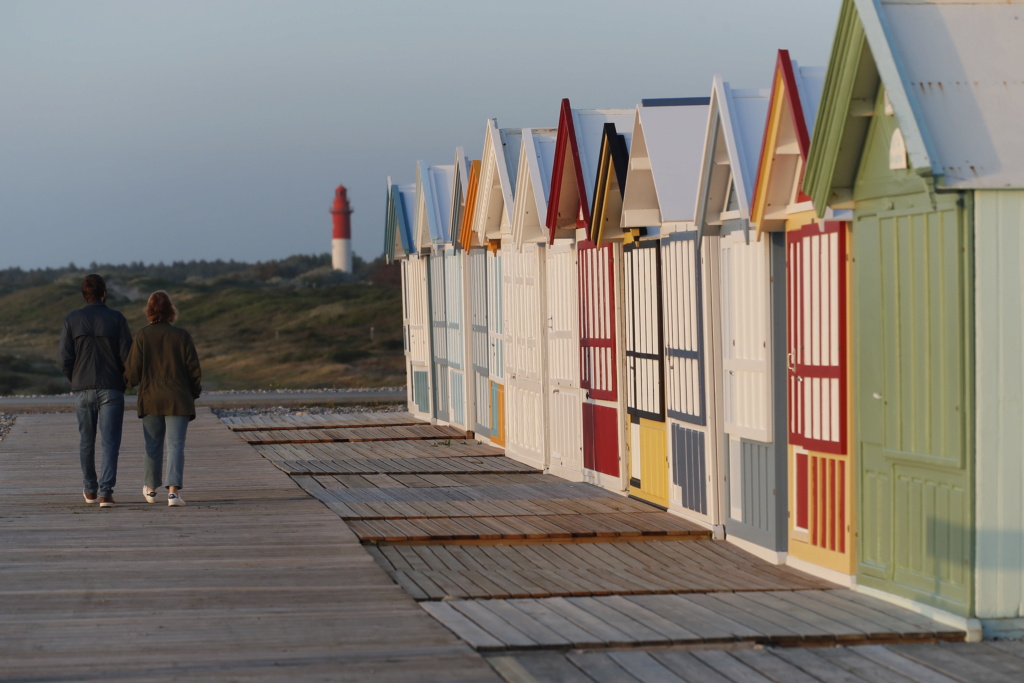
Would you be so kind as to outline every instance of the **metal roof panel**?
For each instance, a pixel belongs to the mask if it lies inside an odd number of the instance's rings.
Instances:
[[[699,185],[706,127],[708,122],[709,98],[677,98],[694,101],[688,104],[667,106],[643,105],[637,108],[638,125],[642,128],[662,222],[679,221],[692,221],[694,217],[696,192]]]
[[[932,172],[943,175],[942,186],[966,189],[1024,188],[1024,136],[1020,132],[1020,113],[1024,108],[1024,79],[1020,78],[1024,54],[1022,35],[1023,1],[947,0],[855,0],[873,52],[878,62],[878,40],[886,39],[909,102],[930,151]],[[901,118],[898,100],[892,99],[902,129],[907,112]],[[883,63],[878,64],[890,93],[893,87],[886,77]],[[907,136],[908,151],[913,141]]]

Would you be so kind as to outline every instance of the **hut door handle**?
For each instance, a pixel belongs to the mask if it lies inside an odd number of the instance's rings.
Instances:
[[[879,392],[875,392],[872,394],[872,398],[876,400],[881,400],[883,399],[883,395]]]

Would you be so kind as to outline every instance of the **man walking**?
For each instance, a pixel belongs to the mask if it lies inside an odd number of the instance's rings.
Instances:
[[[107,291],[105,281],[100,275],[90,274],[82,281],[81,290],[87,305],[66,315],[59,345],[59,360],[75,394],[80,436],[80,459],[84,485],[83,494],[87,504],[99,502],[99,508],[114,507],[113,490],[115,485],[124,411],[124,363],[131,348],[132,338],[126,319],[121,313],[105,306]],[[98,479],[95,464],[95,445],[98,427],[102,456]]]

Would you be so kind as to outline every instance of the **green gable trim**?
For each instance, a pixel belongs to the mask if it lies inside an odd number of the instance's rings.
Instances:
[[[860,103],[860,107],[869,107],[873,102],[879,79],[859,16],[852,0],[845,0],[842,6],[810,148],[803,185],[803,190],[811,199],[819,215],[824,215],[826,207],[849,201],[846,191],[851,191],[861,150],[870,118],[850,115],[856,98],[869,101]]]

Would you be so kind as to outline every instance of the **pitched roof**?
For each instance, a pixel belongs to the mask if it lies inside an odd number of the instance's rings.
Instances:
[[[467,250],[474,246],[478,246],[482,243],[476,238],[476,233],[472,232],[477,198],[481,164],[480,160],[472,160],[470,164],[468,175],[468,183],[465,194],[465,201],[457,238],[457,245]]]
[[[799,190],[810,144],[811,135],[824,81],[825,69],[817,67],[801,67],[790,58],[788,51],[780,50],[778,54],[767,119],[759,160],[751,207],[751,221],[756,224],[759,232],[785,229],[786,211],[796,195],[796,201],[810,201]]]
[[[415,190],[415,184],[397,185],[388,176],[387,183],[387,197],[384,250],[386,261],[391,264],[397,259],[403,258],[415,251],[411,226],[411,212]]]
[[[1024,107],[1024,82],[1020,77],[1020,66],[1024,61],[1024,42],[1020,38],[1020,18],[1023,9],[1021,0],[845,0],[841,11],[822,100],[822,109],[809,156],[805,188],[821,214],[825,204],[841,205],[848,198],[868,125],[860,100],[873,96],[881,79],[904,140],[910,166],[918,175],[934,177],[937,186],[956,189],[1024,188],[1024,136],[1020,135],[1019,113]]]
[[[460,234],[469,181],[468,177],[469,159],[465,155],[462,147],[457,147],[453,167],[451,194],[449,198],[449,239],[452,244],[459,245]]]
[[[518,247],[530,242],[547,241],[548,233],[544,220],[547,213],[547,198],[549,194],[554,158],[557,130],[552,129],[522,129],[522,145],[516,183],[515,202],[512,226],[512,236],[514,244]]]
[[[622,227],[658,226],[666,222],[693,221],[709,112],[710,97],[693,98],[645,99],[636,109],[632,130],[633,139],[623,205]]]
[[[477,205],[474,212],[473,229],[480,243],[500,238],[502,225],[511,226],[514,208],[515,182],[521,148],[521,130],[512,128],[498,129],[496,119],[487,119],[485,130],[485,137],[481,162],[480,178],[477,190]]]
[[[738,218],[749,220],[751,196],[767,111],[769,91],[765,90],[735,90],[719,76],[714,76],[695,217],[699,236],[719,233],[728,202],[734,204]]]
[[[611,237],[621,235],[622,200],[627,183],[627,171],[630,151],[629,147],[631,135],[618,133],[615,124],[609,122],[604,125],[598,162],[598,167],[588,237],[596,246],[600,246]]]
[[[559,229],[590,228],[590,216],[599,161],[598,156],[600,151],[605,123],[614,123],[619,130],[628,130],[633,118],[633,109],[572,109],[569,101],[566,97],[561,103],[550,193],[547,202],[545,224],[549,230],[549,241],[553,242]]]

